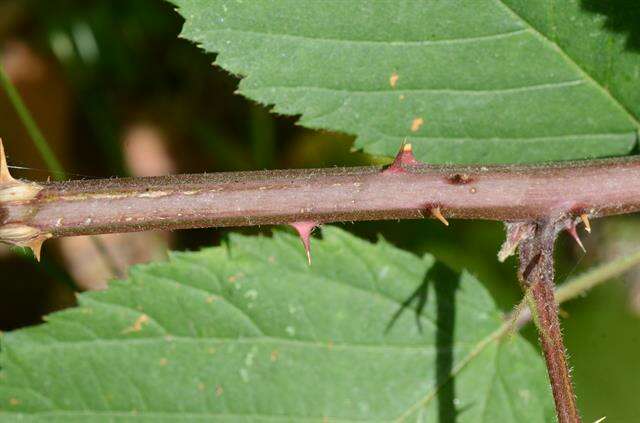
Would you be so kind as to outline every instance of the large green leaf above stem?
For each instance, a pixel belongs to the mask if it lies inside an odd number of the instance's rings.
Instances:
[[[379,0],[322,1],[306,0],[250,1],[218,0],[174,0],[185,20],[182,36],[201,45],[205,50],[218,53],[216,64],[243,77],[238,91],[261,103],[274,105],[277,113],[301,115],[300,122],[303,126],[341,131],[357,135],[356,146],[372,154],[393,156],[404,138],[413,143],[418,159],[429,162],[525,162],[596,157],[628,154],[636,144],[640,109],[640,53],[625,46],[626,34],[604,30],[603,17],[582,7],[578,1],[458,0]]]
[[[541,355],[519,335],[505,336],[503,317],[482,285],[467,274],[456,274],[427,256],[421,259],[381,241],[373,245],[330,226],[323,231],[324,240],[314,240],[314,264],[308,267],[298,238],[277,232],[273,238],[232,236],[229,246],[173,255],[170,262],[134,268],[128,281],[113,283],[108,291],[80,295],[79,307],[51,315],[44,325],[5,334],[0,357],[0,420],[11,421],[19,417],[29,420],[64,421],[108,420],[116,418],[144,421],[214,419],[225,421],[355,421],[434,421],[436,416],[447,422],[457,413],[460,422],[544,422],[553,420],[553,407]]]

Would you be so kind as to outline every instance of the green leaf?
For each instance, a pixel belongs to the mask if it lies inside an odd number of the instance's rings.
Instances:
[[[129,281],[113,283],[109,291],[81,294],[79,307],[51,315],[45,325],[5,334],[0,361],[0,420],[23,418],[30,420],[71,421],[122,419],[153,421],[216,419],[223,421],[333,421],[372,420],[434,421],[437,415],[446,422],[457,412],[460,422],[544,422],[553,420],[553,406],[540,353],[519,335],[500,337],[504,328],[501,314],[484,288],[470,274],[455,274],[428,255],[421,259],[381,241],[372,245],[336,228],[323,229],[324,240],[313,240],[314,264],[308,267],[298,238],[277,232],[273,238],[232,236],[228,246],[172,255],[170,262],[133,268]]]
[[[640,114],[640,52],[625,47],[626,35],[604,30],[602,16],[582,8],[577,0],[558,2],[523,0],[430,1],[414,0],[322,0],[234,1],[224,0],[174,0],[185,20],[182,36],[199,44],[205,50],[218,53],[216,64],[242,77],[238,92],[263,104],[274,104],[274,112],[300,116],[300,124],[308,127],[341,131],[358,136],[355,145],[372,154],[394,156],[404,138],[412,143],[418,159],[429,162],[525,162],[625,155],[636,146]]]

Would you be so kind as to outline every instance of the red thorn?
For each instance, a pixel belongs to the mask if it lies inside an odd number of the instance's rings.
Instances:
[[[310,242],[310,236],[313,231],[318,225],[318,223],[313,221],[302,221],[298,222],[289,223],[298,233],[305,250],[307,257],[309,266],[311,265]]]
[[[419,163],[414,157],[412,149],[412,145],[405,140],[403,143],[392,164],[383,171],[383,173],[406,173],[404,166],[418,165]]]
[[[582,250],[582,251],[586,253],[586,250],[577,233],[576,226],[575,222],[571,222],[567,224],[566,230]]]

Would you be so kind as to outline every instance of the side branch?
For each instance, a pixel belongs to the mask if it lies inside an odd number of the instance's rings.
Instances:
[[[42,236],[51,237],[163,229],[281,224],[303,221],[327,222],[436,217],[512,221],[537,220],[556,215],[596,217],[640,211],[640,158],[629,158],[545,166],[520,166],[464,167],[394,164],[395,168],[365,167],[183,175],[149,178],[85,180],[36,184],[6,178],[0,182],[0,240],[9,241],[21,227],[32,236],[36,232]]]
[[[546,362],[559,423],[579,423],[580,419],[570,374],[558,316],[558,306],[555,300],[554,291],[554,262],[553,258],[554,244],[558,232],[566,227],[567,223],[566,218],[544,220],[535,225],[535,235],[521,242],[519,246],[519,264],[518,277],[539,333],[540,342]]]

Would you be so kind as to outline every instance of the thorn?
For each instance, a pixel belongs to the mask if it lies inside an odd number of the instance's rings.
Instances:
[[[294,222],[290,224],[298,233],[305,250],[307,256],[308,264],[311,265],[310,240],[310,236],[313,231],[318,225],[318,223],[313,221],[303,221],[299,222]]]
[[[41,258],[41,253],[42,245],[44,242],[48,237],[40,237],[35,239],[25,246],[26,247],[31,249],[34,256],[37,261],[40,262]]]
[[[576,224],[573,222],[571,222],[567,224],[566,230],[582,250],[586,254],[586,250],[576,231]]]
[[[588,216],[588,214],[584,213],[580,215],[580,218],[583,223],[585,227],[585,230],[589,233],[591,233],[591,229],[590,222]]]
[[[48,239],[52,237],[52,235],[48,233],[45,233],[23,244],[24,247],[31,249],[32,252],[36,260],[39,262],[41,261],[41,252],[43,243]]]
[[[442,214],[439,206],[431,209],[431,213],[432,215],[446,226],[449,226],[449,223],[446,219]]]
[[[36,259],[40,261],[41,248],[44,241],[52,237],[52,234],[48,233],[43,233],[40,229],[21,224],[10,223],[0,226],[0,242],[2,242],[31,249]]]
[[[11,176],[7,163],[2,139],[0,137],[0,203],[6,201],[27,201],[35,197],[42,188],[42,187],[35,183],[29,182],[24,182],[17,180]]]
[[[6,157],[2,141],[0,138],[0,183],[14,182],[15,180],[11,175],[8,168]]]
[[[406,142],[406,138],[402,144],[400,149],[395,158],[392,164],[386,168],[383,172],[386,173],[406,173],[404,166],[418,165],[419,163],[415,158],[413,154],[412,145]]]

